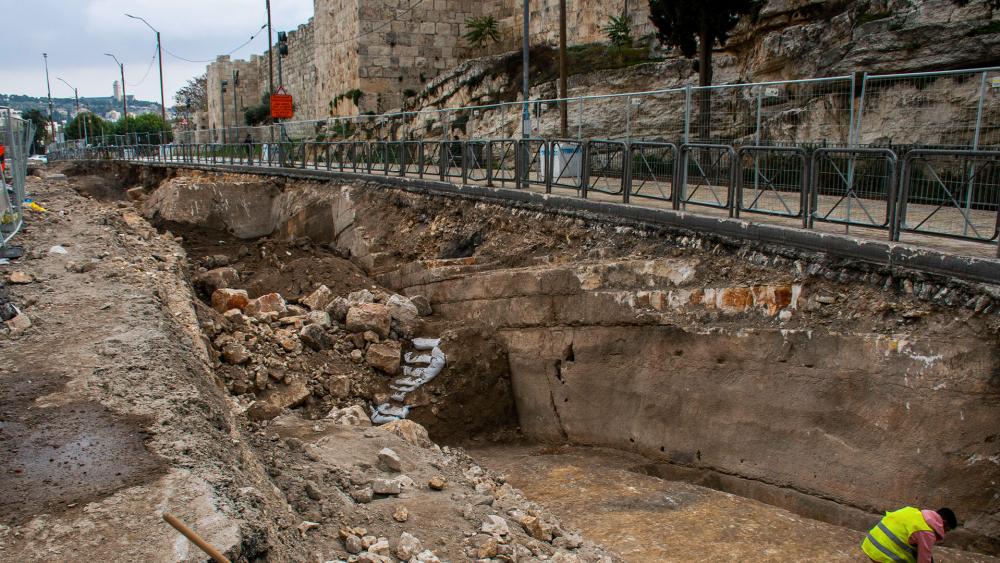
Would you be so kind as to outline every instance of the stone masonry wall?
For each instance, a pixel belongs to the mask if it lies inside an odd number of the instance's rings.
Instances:
[[[295,97],[295,120],[307,120],[389,110],[401,106],[408,90],[418,91],[431,79],[464,61],[487,53],[519,48],[521,39],[521,3],[517,0],[428,0],[415,5],[404,0],[314,0],[314,18],[288,34],[289,54],[281,60],[285,89]],[[268,89],[268,60],[266,52],[261,55],[252,55],[249,61],[232,61],[225,55],[209,65],[209,128],[219,128],[223,122],[219,96],[219,81],[224,78],[230,81],[233,68],[239,68],[241,84],[238,93],[238,124],[245,125],[243,110],[257,104]],[[636,38],[648,32],[646,3],[639,0],[611,3],[567,0],[569,44],[591,43],[604,40],[603,28],[610,17],[627,6]],[[554,43],[558,37],[558,0],[533,0],[531,4],[531,36],[534,43]],[[492,15],[498,19],[502,39],[500,44],[478,49],[470,48],[462,37],[468,31],[466,21],[483,15]],[[233,126],[231,89],[226,110],[226,126]],[[344,96],[356,88],[363,94],[357,105]],[[278,62],[276,57],[274,71],[276,84],[278,79]]]
[[[351,40],[359,35],[358,0],[316,0],[314,4],[314,31],[315,60],[318,78],[315,90],[315,101],[318,115],[327,116],[337,112],[349,113],[347,106],[353,104],[341,102],[336,108],[332,103],[339,95],[360,87],[359,64],[356,42]]]

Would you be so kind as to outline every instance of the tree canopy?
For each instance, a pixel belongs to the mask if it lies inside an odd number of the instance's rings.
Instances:
[[[204,73],[199,76],[189,79],[187,83],[176,92],[174,96],[175,103],[174,110],[178,113],[185,113],[189,111],[203,111],[207,110],[207,74]]]
[[[44,151],[44,147],[50,138],[49,124],[49,120],[39,109],[31,109],[22,113],[22,118],[33,123],[35,130],[32,148],[33,152],[39,153]]]
[[[114,124],[107,122],[99,116],[91,112],[81,112],[66,124],[65,129],[65,134],[67,139],[82,139],[86,136],[88,139],[97,137],[106,134],[110,134],[114,132]]]

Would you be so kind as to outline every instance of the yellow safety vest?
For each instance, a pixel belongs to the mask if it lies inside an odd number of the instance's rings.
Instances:
[[[923,517],[919,509],[912,507],[905,507],[896,511],[888,512],[875,527],[870,530],[862,543],[862,549],[872,560],[882,563],[902,562],[915,563],[917,558],[917,550],[916,546],[909,544],[909,538],[914,532],[923,531],[933,531]]]

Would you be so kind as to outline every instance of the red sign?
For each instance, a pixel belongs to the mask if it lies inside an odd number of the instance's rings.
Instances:
[[[270,96],[270,107],[271,117],[275,119],[287,119],[292,118],[294,113],[293,104],[293,96],[286,94],[280,94],[276,93]]]

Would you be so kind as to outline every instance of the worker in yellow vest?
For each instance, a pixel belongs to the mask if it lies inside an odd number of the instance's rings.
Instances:
[[[861,545],[863,552],[873,561],[879,563],[905,562],[910,563],[932,563],[932,547],[943,540],[947,532],[956,528],[958,524],[955,513],[950,508],[942,508],[935,511],[905,507],[886,514],[875,527],[870,530]]]

